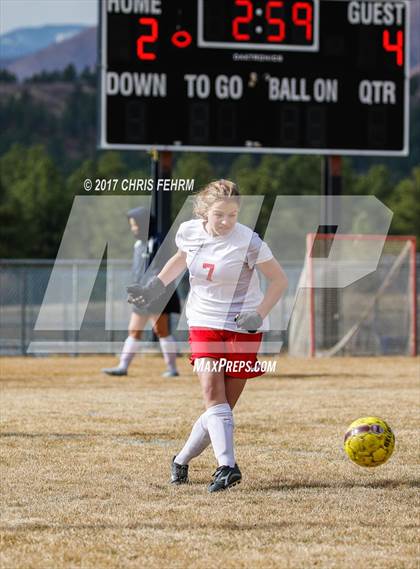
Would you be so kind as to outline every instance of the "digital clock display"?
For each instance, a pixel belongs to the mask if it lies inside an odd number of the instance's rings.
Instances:
[[[319,27],[318,12],[319,0],[235,0],[224,2],[214,2],[214,0],[199,0],[198,25],[198,45],[204,47],[216,47],[236,49],[275,50],[314,51],[318,49],[318,31]]]
[[[408,109],[409,85],[407,32],[409,24],[409,2],[405,0],[104,0],[100,2],[101,28],[100,148],[193,150],[202,151],[406,155],[408,151]]]

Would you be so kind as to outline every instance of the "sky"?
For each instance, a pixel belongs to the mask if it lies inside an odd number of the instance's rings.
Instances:
[[[0,0],[0,35],[12,30],[23,27],[36,27],[49,24],[75,24],[96,25],[98,20],[98,0]]]

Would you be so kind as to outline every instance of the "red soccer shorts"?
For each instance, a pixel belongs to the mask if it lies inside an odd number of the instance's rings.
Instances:
[[[250,334],[218,329],[195,327],[191,327],[189,331],[189,340],[191,347],[190,363],[194,365],[196,370],[199,370],[199,364],[193,364],[198,358],[211,358],[218,360],[217,369],[225,371],[225,377],[229,377],[245,379],[261,376],[265,373],[259,369],[259,363],[257,359],[257,355],[262,339],[262,333],[254,333]]]

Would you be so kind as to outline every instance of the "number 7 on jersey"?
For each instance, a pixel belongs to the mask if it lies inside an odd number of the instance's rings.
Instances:
[[[211,263],[203,263],[203,269],[208,269],[208,271],[207,280],[210,281],[212,280],[212,275],[214,271],[215,265]]]

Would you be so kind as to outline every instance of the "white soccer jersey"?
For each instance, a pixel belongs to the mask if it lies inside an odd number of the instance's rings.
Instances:
[[[245,225],[237,223],[229,234],[213,237],[206,232],[203,219],[195,219],[181,224],[175,239],[178,248],[186,253],[191,287],[186,306],[186,315],[189,326],[204,327],[238,331],[234,318],[238,313],[254,310],[258,307],[264,296],[261,290],[258,276],[254,266],[274,258],[268,246],[258,235]],[[268,329],[267,317],[259,330],[263,331]]]

